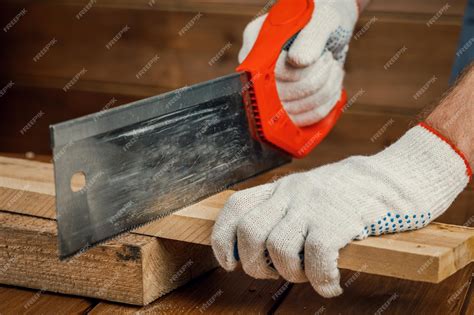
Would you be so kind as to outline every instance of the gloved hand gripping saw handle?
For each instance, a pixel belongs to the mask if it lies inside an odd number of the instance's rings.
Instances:
[[[322,120],[312,126],[304,127],[299,127],[294,124],[284,109],[278,95],[274,71],[279,56],[282,50],[293,36],[303,29],[310,20],[315,6],[313,0],[280,0],[271,9],[261,29],[255,44],[247,57],[236,70],[248,72],[253,87],[249,92],[246,106],[248,115],[252,115],[252,130],[255,137],[261,141],[270,143],[289,153],[294,157],[299,158],[305,157],[323,140],[333,127],[339,118],[346,103],[347,96],[345,90],[341,91],[341,97],[330,113]]]

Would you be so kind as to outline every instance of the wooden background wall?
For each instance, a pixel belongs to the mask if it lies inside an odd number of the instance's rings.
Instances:
[[[266,6],[266,0],[156,0],[48,1],[2,1],[0,7],[0,24],[2,28],[25,8],[26,12],[9,31],[0,31],[0,90],[11,81],[15,84],[0,98],[0,151],[49,153],[48,125],[57,122],[100,110],[115,98],[114,106],[229,73],[235,68],[243,29],[248,22]],[[331,139],[336,146],[382,147],[402,133],[408,122],[445,91],[456,48],[465,0],[448,1],[449,8],[445,11],[446,0],[375,0],[358,23],[356,33],[367,24],[368,30],[353,41],[347,64],[347,85],[350,96],[359,95]],[[136,74],[155,56],[160,57],[148,72],[137,80]],[[83,69],[87,70],[67,93],[61,89]],[[19,131],[40,112],[44,113],[24,135]],[[125,27],[129,28],[109,50],[105,46]],[[415,100],[414,94],[428,82],[432,82],[426,92]],[[389,125],[386,133],[372,142],[374,136],[385,123]],[[47,53],[36,62],[33,58],[53,40]],[[400,58],[387,70],[383,67],[400,51]],[[224,55],[211,67],[208,62],[223,49]],[[194,17],[195,23],[182,37],[179,33]],[[427,27],[427,22],[439,12],[444,12],[433,25]],[[82,12],[81,19],[75,17]]]
[[[12,81],[14,86],[6,89],[0,99],[0,152],[34,152],[38,154],[50,154],[48,128],[50,124],[98,111],[110,105],[115,106],[229,73],[236,67],[243,29],[247,23],[268,6],[266,0],[136,0],[68,1],[64,0],[26,1],[3,0],[0,5],[0,26],[4,28],[19,13],[26,9],[15,25],[6,31],[0,29],[0,91]],[[361,18],[356,29],[357,39],[353,39],[347,64],[346,85],[353,102],[331,135],[309,158],[298,162],[304,168],[337,160],[353,154],[369,154],[378,151],[398,138],[408,127],[423,117],[430,107],[446,90],[459,36],[465,0],[375,0]],[[473,200],[471,192],[459,201],[459,208],[468,209]],[[62,88],[81,71],[85,72],[67,93]],[[467,209],[449,221],[464,222],[472,215]],[[19,132],[40,112],[37,122],[24,133]],[[138,79],[137,74],[148,62],[152,62],[151,69]],[[120,39],[109,49],[105,46],[125,28]],[[49,44],[49,50],[35,62],[35,56]],[[208,62],[221,51],[224,55],[213,65]],[[180,36],[180,31],[192,20],[195,24]],[[395,60],[389,67],[390,60]]]

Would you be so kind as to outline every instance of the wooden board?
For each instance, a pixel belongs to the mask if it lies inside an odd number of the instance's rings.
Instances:
[[[372,274],[383,275],[412,280],[438,283],[450,276],[463,267],[474,261],[474,229],[452,225],[433,223],[427,227],[420,230],[378,237],[371,237],[362,241],[355,241],[341,250],[338,265],[342,269],[357,270],[365,268],[364,272]],[[198,204],[138,230],[142,234],[181,241],[206,245],[210,245],[210,239],[213,223],[229,194],[228,192],[206,200],[203,205]],[[208,210],[204,215],[202,212],[203,206]]]
[[[158,0],[141,1],[127,0],[103,0],[92,5],[95,7],[150,10],[184,11],[195,12],[199,11],[207,13],[254,15],[265,10],[268,6],[269,0]],[[381,12],[435,14],[447,3],[442,0],[419,0],[415,1],[409,0],[401,0],[397,1],[387,0],[373,0],[366,10],[368,12]],[[465,2],[464,0],[454,0],[450,5],[447,15],[460,15],[463,13]],[[58,5],[62,4],[78,6],[84,6],[88,4],[89,0],[44,0],[44,2]],[[30,2],[27,0],[5,0],[3,1],[23,4]]]
[[[342,250],[338,267],[351,270],[360,270],[363,266],[367,266],[365,273],[391,276],[406,279],[438,283],[465,266],[474,259],[474,229],[464,227],[440,224],[432,224],[426,228],[416,231],[370,238],[352,243]],[[49,219],[54,219],[54,189],[52,177],[52,169],[51,164],[0,157],[0,209],[32,216],[39,216]],[[232,192],[225,191],[163,219],[136,230],[123,237],[151,237],[150,242],[156,237],[206,246],[210,245],[210,236],[213,224],[220,210]],[[28,235],[35,235],[21,224],[16,225],[4,219],[2,224],[19,234],[26,230]],[[55,250],[53,245],[52,253],[48,253],[47,257],[54,256]],[[50,242],[54,238],[54,234],[50,234]],[[13,232],[7,232],[6,237]],[[9,278],[16,278],[12,274]],[[91,255],[96,255],[93,250]]]
[[[22,305],[30,305],[27,309],[33,313],[82,314],[87,307],[90,314],[161,314],[165,313],[190,314],[219,314],[233,313],[246,314],[296,314],[373,314],[388,302],[383,313],[388,315],[406,313],[413,314],[472,314],[473,292],[473,284],[469,284],[473,267],[468,267],[439,285],[368,275],[359,272],[343,271],[341,282],[345,290],[342,296],[332,299],[324,299],[318,296],[308,284],[293,285],[283,281],[265,281],[252,279],[241,272],[227,273],[220,269],[210,272],[196,279],[188,285],[178,289],[159,300],[145,307],[136,307],[113,303],[92,301],[72,297],[56,295],[39,291],[6,287],[0,288],[0,300],[7,303],[0,303],[0,313],[7,315],[22,313]]]
[[[471,283],[469,287],[469,290],[467,295],[467,299],[463,305],[463,314],[474,314],[474,278],[471,274]]]
[[[51,164],[17,159],[0,158],[0,265],[9,272],[0,272],[0,283],[97,298],[139,305],[145,305],[216,266],[211,249],[207,246],[186,244],[177,241],[159,240],[155,237],[131,233],[96,247],[66,262],[60,262],[58,258],[54,200],[53,170]]]
[[[81,5],[62,5],[47,3],[35,5],[22,22],[15,26],[15,32],[0,34],[0,40],[9,42],[9,49],[0,51],[0,64],[3,70],[0,78],[14,81],[17,85],[51,87],[61,91],[65,84],[83,68],[88,71],[72,88],[98,92],[119,93],[143,97],[155,94],[157,90],[167,90],[207,80],[233,72],[237,64],[237,54],[241,46],[243,29],[252,17],[234,13],[204,14],[185,35],[179,37],[178,32],[201,11],[198,3],[195,4],[196,12],[168,12],[165,5],[161,11],[139,10],[94,6],[83,20],[77,21],[74,17],[82,7]],[[347,65],[347,84],[351,96],[362,88],[366,91],[360,100],[376,106],[399,106],[420,108],[442,92],[447,83],[459,36],[461,16],[443,15],[429,28],[425,25],[435,12],[423,15],[411,14],[376,13],[377,21],[362,35],[352,42]],[[5,4],[0,15],[0,21],[6,23],[24,6]],[[39,62],[32,61],[32,56],[54,38],[58,41]],[[157,54],[160,58],[139,81],[135,74]],[[420,99],[414,100],[413,95],[434,75],[437,79]],[[131,27],[110,50],[104,47],[125,25]],[[356,34],[373,19],[375,13],[367,12],[360,20],[355,30]],[[408,50],[387,70],[383,67],[404,45]],[[221,58],[210,67],[209,61],[225,47]],[[48,23],[42,23],[44,15],[48,15]],[[443,45],[439,45],[439,38],[443,38]],[[435,50],[437,54],[426,54]],[[438,8],[439,1],[432,8]],[[158,23],[159,27],[149,27]]]
[[[205,313],[212,314],[236,313],[241,314],[311,314],[315,315],[330,314],[349,314],[353,315],[366,314],[382,314],[386,315],[413,314],[423,314],[444,315],[473,314],[471,309],[474,297],[472,293],[471,275],[474,270],[472,265],[460,271],[440,284],[432,284],[365,274],[359,270],[355,272],[346,270],[342,272],[341,284],[345,292],[341,296],[330,299],[320,297],[309,284],[292,284],[284,281],[276,291],[264,292],[259,299],[260,307],[256,309],[255,302],[255,295],[260,292],[265,281],[255,281],[249,285],[248,277],[238,272],[232,274],[235,278],[230,276],[222,271],[214,271],[211,275],[197,279],[193,283],[191,287],[181,288],[162,300],[155,302],[144,308],[131,307],[108,303],[100,303],[92,309],[91,314],[97,315],[104,314],[126,314],[172,312],[177,312],[189,314],[201,314],[200,307],[216,292],[220,289],[226,294],[234,296],[233,300],[222,297],[215,298]],[[268,293],[272,293],[273,303],[271,308],[267,306],[269,299],[265,299]],[[241,299],[242,295],[246,300]]]
[[[0,4],[0,24],[6,25],[25,5],[30,11],[8,32],[0,32],[0,42],[8,43],[8,49],[0,49],[0,89],[11,80],[16,83],[2,99],[2,122],[0,126],[0,147],[4,150],[15,152],[33,151],[37,153],[50,153],[48,125],[102,110],[112,98],[116,99],[114,106],[220,76],[234,71],[245,25],[265,5],[267,1],[160,1],[150,8],[147,1],[140,2],[124,0],[122,4],[114,1],[97,1],[84,18],[78,21],[74,16],[90,1],[44,1],[40,3],[7,1]],[[401,1],[382,0],[373,2],[373,9],[362,16],[356,28],[356,34],[376,16],[377,21],[362,35],[352,42],[346,66],[347,70],[346,83],[350,97],[357,95],[357,104],[351,105],[365,115],[396,114],[412,118],[445,91],[459,37],[462,9],[466,1],[452,1],[449,8],[434,25],[428,28],[425,23],[444,5],[443,0]],[[139,81],[134,75],[157,54],[161,57]],[[178,35],[179,30],[195,17],[198,11],[205,15],[183,36]],[[19,132],[40,110],[45,113],[25,136]],[[37,63],[32,59],[54,37],[58,42]],[[67,93],[61,89],[83,68],[88,71]],[[104,46],[127,24],[130,28],[110,50]],[[383,67],[404,45],[407,49],[388,70]],[[412,97],[434,76],[437,80],[416,100]],[[232,44],[215,64],[209,67],[209,61],[228,44]],[[218,8],[225,6],[229,8],[211,13],[205,8]],[[386,121],[370,126],[380,128]],[[42,23],[47,15],[49,23]],[[443,45],[439,45],[439,38],[443,38]]]
[[[109,303],[101,303],[91,310],[90,315],[109,314],[119,314],[123,315],[134,314],[203,314],[270,314],[283,299],[291,286],[281,279],[277,280],[256,280],[246,275],[241,271],[229,273],[221,269],[218,269],[197,279],[188,285],[143,308],[131,307]]]
[[[16,83],[2,99],[3,120],[0,126],[0,147],[4,150],[15,152],[33,151],[37,153],[50,153],[48,125],[102,110],[111,99],[116,99],[114,106],[220,76],[234,71],[245,25],[268,3],[264,0],[231,1],[217,0],[175,0],[158,1],[151,7],[147,1],[96,1],[84,18],[78,21],[74,16],[88,4],[89,0],[59,1],[30,2],[4,1],[0,4],[0,24],[5,25],[24,7],[30,10],[10,32],[0,32],[0,42],[8,43],[8,49],[0,49],[0,89],[11,80]],[[464,0],[451,1],[449,9],[428,29],[425,23],[446,4],[441,0],[399,1],[379,0],[373,2],[370,8],[361,18],[356,28],[356,34],[374,18],[378,18],[365,33],[352,42],[347,63],[346,85],[351,97],[363,91],[351,108],[358,108],[364,115],[395,114],[412,118],[445,91],[459,37]],[[161,57],[139,81],[134,75],[157,54]],[[84,67],[88,71],[67,93],[61,89]],[[19,132],[40,110],[45,113],[25,136]],[[37,63],[32,59],[54,37],[58,42]],[[131,27],[110,50],[104,46],[125,26]],[[199,12],[204,14],[183,37],[177,34]],[[383,67],[404,45],[407,49],[388,70]],[[215,64],[209,67],[209,61],[228,43],[232,44]],[[433,77],[437,77],[423,95],[415,100],[413,96]],[[47,15],[49,23],[42,23]],[[439,38],[443,38],[443,45],[439,45]]]
[[[266,4],[267,0],[159,0],[151,7],[149,1],[107,0],[97,1],[81,28],[58,27],[51,14],[48,23],[30,23],[33,16],[45,17],[49,12],[63,14],[64,20],[74,21],[73,16],[87,4],[90,0],[47,0],[48,4],[64,4],[71,9],[50,10],[53,6],[34,5],[28,13],[28,19],[21,20],[17,28],[1,41],[8,44],[1,54],[21,59],[15,67],[9,68],[10,59],[2,59],[2,78],[9,80],[15,75],[17,85],[2,100],[3,121],[0,125],[0,147],[5,150],[48,152],[48,124],[102,109],[112,97],[116,97],[119,103],[124,103],[139,97],[149,96],[183,84],[190,84],[198,68],[200,77],[210,77],[233,70],[243,25]],[[357,109],[363,100],[366,105],[360,115],[345,116],[329,139],[318,148],[312,157],[298,163],[298,169],[334,161],[352,154],[366,154],[375,152],[395,139],[406,129],[400,126],[406,119],[410,120],[426,105],[443,92],[445,81],[449,73],[465,0],[449,1],[451,7],[441,17],[434,27],[427,29],[424,24],[447,3],[442,0],[374,0],[358,26],[358,30],[374,16],[379,18],[357,45],[352,44],[348,65],[348,84],[351,95],[363,88],[366,92],[351,109]],[[114,68],[125,60],[140,60],[142,64],[147,61],[143,51],[189,49],[187,45],[195,47],[200,46],[190,55],[163,53],[170,71],[159,70],[173,79],[168,82],[157,80],[154,74],[143,82],[122,83]],[[382,291],[373,283],[387,283],[391,278],[371,277],[363,278],[369,289],[336,302],[354,309],[354,314],[374,313],[370,304],[377,304],[390,297],[390,291]],[[127,41],[127,36],[136,34],[130,31],[122,38],[133,48],[106,58],[90,47],[101,47],[122,28],[128,15],[134,21],[147,21],[144,29],[140,29],[138,40]],[[104,81],[82,80],[67,94],[60,89],[79,69],[68,68],[72,74],[55,77],[48,76],[69,61],[81,66],[98,57],[101,63],[110,66],[102,77],[96,74],[105,70],[96,68],[102,64],[94,63],[94,75]],[[442,294],[432,295],[435,290],[452,292],[451,288],[418,286],[410,282],[402,282],[421,291],[429,291],[430,299],[420,299],[420,294],[405,294],[399,307],[388,309],[384,314],[400,313],[416,309],[418,300],[427,308],[421,308],[423,313],[436,314],[427,305],[445,303]],[[472,191],[466,191],[441,219],[447,222],[472,225],[474,199]],[[173,40],[155,33],[175,32],[198,12],[205,12],[205,33],[198,27],[198,34],[189,31],[187,36]],[[2,1],[0,19],[4,25],[26,5],[30,8],[31,1]],[[59,42],[41,62],[50,62],[47,66],[32,63],[30,58],[59,32]],[[26,136],[20,136],[18,131],[41,109],[47,114]],[[380,68],[401,46],[406,44],[409,50],[388,72]],[[185,303],[189,297],[177,295],[168,305],[177,309],[181,306],[189,312],[200,313],[192,303]],[[220,62],[212,67],[203,67],[229,39],[233,43]],[[227,299],[223,305],[218,298],[210,312],[219,313],[220,309],[238,312],[242,306]],[[439,78],[421,98],[414,103],[412,95],[434,74]],[[71,314],[65,304],[54,298],[47,308],[42,308],[36,313],[58,313],[60,306]],[[390,119],[395,117],[395,124],[373,144],[369,138]],[[308,293],[298,306],[309,306],[303,302],[313,301],[316,295],[306,286]],[[214,282],[228,281],[237,284],[243,279],[221,277],[211,277]],[[1,304],[21,293],[9,288],[14,293],[0,296]],[[472,294],[469,305],[464,308],[462,314],[474,313]],[[17,36],[32,44],[17,49]],[[20,313],[15,305],[9,304],[13,312],[0,308],[2,314]],[[116,21],[101,19],[106,11],[117,17]],[[231,292],[241,294],[254,289],[250,285]],[[204,296],[200,301],[207,301],[211,293],[193,287]],[[83,303],[70,302],[77,306],[77,313],[84,313]],[[365,309],[356,303],[362,300],[368,301]],[[278,171],[278,175],[296,170],[291,168]],[[73,38],[80,38],[81,46],[74,45]],[[387,41],[387,34],[393,35],[394,41]],[[433,45],[443,37],[443,45]],[[461,283],[465,283],[466,278],[454,278]],[[264,180],[270,180],[275,174],[268,174]],[[166,14],[177,23],[169,23]],[[260,307],[261,313],[266,313],[268,308]],[[302,309],[283,308],[289,312]],[[338,308],[344,315],[348,309]],[[207,33],[212,40],[205,41]],[[437,54],[425,54],[435,50]],[[33,69],[30,73],[22,68]],[[399,120],[402,111],[405,117]],[[253,183],[262,183],[260,178]],[[139,13],[137,9],[150,13]],[[35,296],[36,289],[29,296]],[[59,47],[61,53],[54,52]]]
[[[317,295],[308,284],[293,285],[283,281],[265,281],[252,279],[241,272],[227,273],[220,269],[210,272],[196,279],[188,285],[178,289],[159,300],[145,307],[136,307],[113,303],[92,301],[72,297],[56,295],[35,290],[29,290],[6,287],[0,288],[0,300],[5,302],[0,304],[0,313],[7,315],[22,313],[22,305],[31,305],[27,308],[31,313],[82,314],[88,308],[90,314],[158,314],[169,313],[184,314],[224,314],[228,313],[251,314],[364,314],[373,314],[385,305],[383,313],[388,315],[405,313],[443,315],[472,314],[473,294],[473,285],[470,281],[474,266],[467,267],[439,285],[369,275],[359,272],[343,271],[342,275],[343,295],[333,299],[324,299]]]
[[[470,277],[459,278],[457,275],[438,286],[383,277],[366,275],[365,267],[363,268],[353,272],[349,271],[343,271],[343,284],[351,279],[354,289],[349,288],[344,295],[333,303],[318,297],[308,285],[298,285],[294,286],[281,282],[252,280],[241,273],[226,273],[221,270],[214,271],[192,282],[191,286],[181,288],[143,309],[139,309],[110,303],[101,303],[92,309],[92,314],[133,314],[137,312],[152,313],[175,310],[192,313],[200,314],[200,308],[204,307],[208,313],[236,312],[244,310],[265,313],[279,309],[281,303],[281,313],[287,313],[295,305],[288,302],[293,301],[300,306],[293,309],[315,313],[323,304],[329,311],[342,304],[337,310],[345,309],[344,314],[351,310],[355,313],[363,313],[378,307],[395,292],[400,292],[402,298],[397,300],[397,308],[389,308],[385,314],[394,314],[393,310],[407,310],[414,309],[429,310],[430,303],[434,305],[431,309],[436,309],[436,301],[442,294],[436,295],[435,292],[441,292],[448,297],[456,292],[461,283]],[[0,170],[0,177],[15,176],[27,178],[31,181],[47,183],[51,168],[48,164],[14,159],[2,159]],[[210,219],[220,201],[205,202],[206,215],[200,214],[202,219]],[[469,303],[468,295],[463,290],[448,306],[456,309],[464,296]],[[80,305],[88,305],[87,301],[72,300],[70,305],[78,305],[78,312],[82,312]],[[14,305],[5,304],[5,308],[0,310],[4,314],[17,313],[10,311]],[[22,295],[24,290],[11,289],[12,296]],[[195,216],[189,209],[180,214],[184,217]],[[55,302],[58,297],[54,295],[44,293],[39,301],[43,301],[43,295],[48,299],[53,296]],[[285,170],[277,171],[283,174],[295,170],[287,166]],[[54,310],[54,305],[46,303],[44,310]],[[55,240],[49,244],[51,252],[55,250]],[[44,211],[44,215],[54,216],[54,211]],[[424,308],[415,303],[422,298]],[[30,192],[25,192],[22,198],[30,198]],[[222,288],[222,295],[213,296]],[[40,291],[35,290],[28,296],[33,296]],[[268,179],[264,177],[255,183],[259,183]],[[36,168],[37,172],[31,172],[30,167]],[[181,267],[185,266],[189,267],[189,262],[185,262]],[[111,279],[103,281],[110,284]],[[88,257],[89,253],[85,253],[84,257]],[[318,304],[319,300],[326,303]],[[304,289],[304,294],[299,292]],[[387,290],[381,290],[386,286]],[[39,302],[37,306],[44,304]],[[39,238],[43,237],[44,231]],[[46,266],[51,263],[45,262]],[[60,296],[59,301],[64,298]]]
[[[215,267],[210,249],[201,246],[191,246],[179,242],[160,240],[149,236],[129,234],[91,249],[84,254],[64,262],[59,261],[57,251],[57,242],[56,223],[52,220],[0,211],[0,264],[5,271],[0,274],[0,283],[76,295],[140,305],[145,305],[185,283],[202,273]]]
[[[52,294],[41,290],[35,290],[21,289],[5,286],[0,286],[0,314],[4,315],[23,314],[54,314],[58,315],[85,314],[87,311],[95,306],[95,302],[77,297],[71,297]]]
[[[344,292],[341,296],[331,299],[324,299],[316,294],[310,285],[306,284],[295,285],[274,314],[342,314],[346,315],[373,314],[418,314],[445,315],[474,314],[470,312],[465,312],[468,304],[472,302],[474,297],[470,291],[471,274],[474,270],[474,266],[471,266],[459,271],[453,276],[439,284],[433,284],[369,275],[362,272],[355,272],[343,271],[341,282]]]

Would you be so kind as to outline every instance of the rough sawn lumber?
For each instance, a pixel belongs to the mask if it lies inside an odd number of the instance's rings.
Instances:
[[[188,244],[135,233],[128,233],[112,241],[107,242],[65,262],[59,261],[57,247],[57,231],[55,219],[53,172],[52,164],[0,157],[0,283],[42,290],[102,299],[137,305],[145,305],[216,266],[211,250],[208,246]]]
[[[409,280],[438,283],[447,278],[470,263],[474,261],[474,228],[437,223],[433,223],[420,230],[386,235],[378,237],[370,237],[362,241],[354,241],[341,250],[338,264],[340,268],[372,274],[399,278]],[[220,210],[232,192],[226,191],[176,213],[153,224],[145,226],[138,230],[142,234],[197,244],[210,245],[210,237],[214,222]]]
[[[53,172],[51,164],[0,157],[0,229],[0,266],[4,266],[0,273],[0,283],[29,287],[51,291],[99,298],[132,304],[145,305],[167,292],[215,266],[209,244],[213,224],[224,203],[233,192],[225,191],[167,217],[90,250],[68,262],[61,262],[57,259]],[[412,280],[438,283],[473,261],[474,243],[474,229],[457,226],[434,223],[422,230],[371,238],[351,243],[340,252],[339,267],[351,270]]]

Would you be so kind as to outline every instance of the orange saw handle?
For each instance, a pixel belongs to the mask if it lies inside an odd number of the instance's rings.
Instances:
[[[249,55],[237,69],[237,71],[244,71],[248,73],[252,88],[247,89],[245,99],[247,114],[252,117],[251,122],[251,128],[254,135],[258,140],[270,143],[298,158],[306,157],[327,135],[336,123],[343,111],[347,99],[346,92],[342,90],[340,99],[329,114],[322,120],[315,124],[307,127],[299,127],[294,124],[284,109],[278,95],[274,71],[279,56],[282,50],[295,34],[305,27],[310,20],[315,6],[313,0],[280,0],[271,9],[261,29],[257,39]]]

